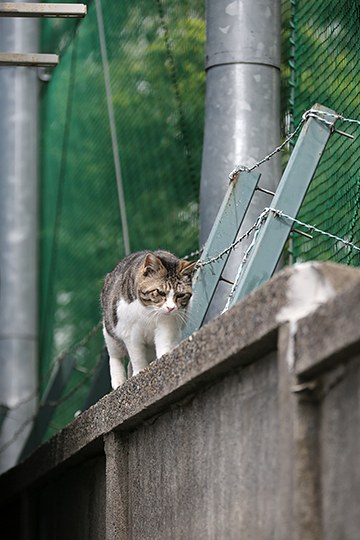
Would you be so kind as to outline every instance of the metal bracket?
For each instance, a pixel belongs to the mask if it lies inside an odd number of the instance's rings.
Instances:
[[[46,17],[51,18],[80,18],[85,17],[87,10],[86,4],[36,3],[0,2],[0,17],[28,17],[42,18]],[[0,52],[0,66],[48,67],[54,67],[59,64],[59,56],[54,54],[20,53],[4,52]]]
[[[260,177],[259,173],[242,172],[230,184],[202,253],[201,260],[206,261],[223,252],[229,245],[233,243],[244,218]],[[201,326],[230,253],[226,253],[213,264],[198,268],[193,280],[193,295],[188,322],[184,330],[183,336],[187,337]]]
[[[52,67],[56,66],[59,62],[59,56],[55,54],[47,54],[25,53],[6,53],[0,52],[0,66],[14,66],[37,67]]]
[[[87,6],[84,4],[72,4],[70,3],[66,4],[58,3],[31,3],[5,2],[7,3],[0,2],[0,17],[19,17],[54,18],[52,17],[61,18],[80,18],[85,17],[87,10]]]
[[[240,272],[237,276],[228,307],[232,306],[271,277],[275,269],[293,225],[293,221],[281,217],[281,212],[291,216],[296,217],[324,150],[337,120],[336,113],[328,108],[316,104],[312,109],[330,113],[332,121],[323,122],[315,116],[309,117],[302,129],[273,199],[271,206],[280,212],[270,212],[260,230],[255,244]]]

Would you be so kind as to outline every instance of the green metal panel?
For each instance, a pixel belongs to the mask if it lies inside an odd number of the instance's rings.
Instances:
[[[231,182],[221,206],[203,251],[201,261],[206,262],[220,254],[234,242],[247,210],[260,177],[260,173],[241,172],[237,178]],[[185,338],[201,326],[230,253],[227,252],[215,262],[199,268],[194,276],[192,305],[189,314],[189,319],[184,332]]]
[[[307,190],[336,121],[336,117],[326,115],[326,122],[311,115],[305,123],[272,201],[272,207],[291,216],[296,217]],[[272,276],[282,252],[293,224],[292,220],[280,218],[275,213],[270,212],[261,228],[254,246],[245,264],[240,270],[236,279],[231,298],[226,307],[230,307],[259,286]],[[311,109],[322,111],[336,115],[334,111],[317,104]]]

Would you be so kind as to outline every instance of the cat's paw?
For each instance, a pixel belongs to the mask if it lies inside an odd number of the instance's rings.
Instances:
[[[113,390],[115,390],[124,384],[125,380],[114,379],[114,381],[112,378],[111,382],[111,386]]]
[[[116,358],[110,357],[110,370],[111,386],[113,390],[114,390],[123,384],[126,380],[126,373],[124,365],[122,361]]]

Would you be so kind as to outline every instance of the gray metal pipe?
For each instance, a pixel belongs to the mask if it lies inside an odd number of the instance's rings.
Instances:
[[[0,280],[0,404],[7,409],[0,436],[0,472],[15,464],[20,451],[29,431],[36,404],[37,375],[37,265],[38,191],[37,187],[38,169],[38,79],[36,69],[20,67],[0,67]],[[33,19],[8,19],[0,19],[0,50],[4,52],[38,52],[38,21]]]
[[[206,67],[207,71],[205,127],[200,196],[200,229],[201,244],[206,241],[229,182],[228,175],[238,165],[251,166],[280,144],[280,0],[207,0],[207,24]],[[258,168],[262,176],[259,184],[273,191],[281,175],[281,162],[278,156]],[[269,206],[269,196],[256,192],[240,234],[246,231],[254,222],[265,206]],[[248,243],[243,242],[230,259],[223,275],[232,282]],[[219,313],[224,306],[230,286],[221,282],[209,312],[210,318]]]

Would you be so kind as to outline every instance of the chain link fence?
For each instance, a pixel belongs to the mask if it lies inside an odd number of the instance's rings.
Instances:
[[[283,28],[283,115],[287,129],[291,130],[301,119],[302,114],[316,102],[332,109],[346,118],[360,119],[360,99],[358,89],[360,78],[360,4],[351,0],[318,2],[301,0],[282,0]],[[360,132],[358,124],[337,122],[336,128],[355,136],[353,140],[335,133],[331,137],[299,214],[300,219],[356,244],[360,245],[360,223],[359,219],[360,197]],[[292,261],[325,260],[358,266],[360,262],[359,252],[323,236],[315,236],[313,240],[307,240],[295,234],[290,245]]]

